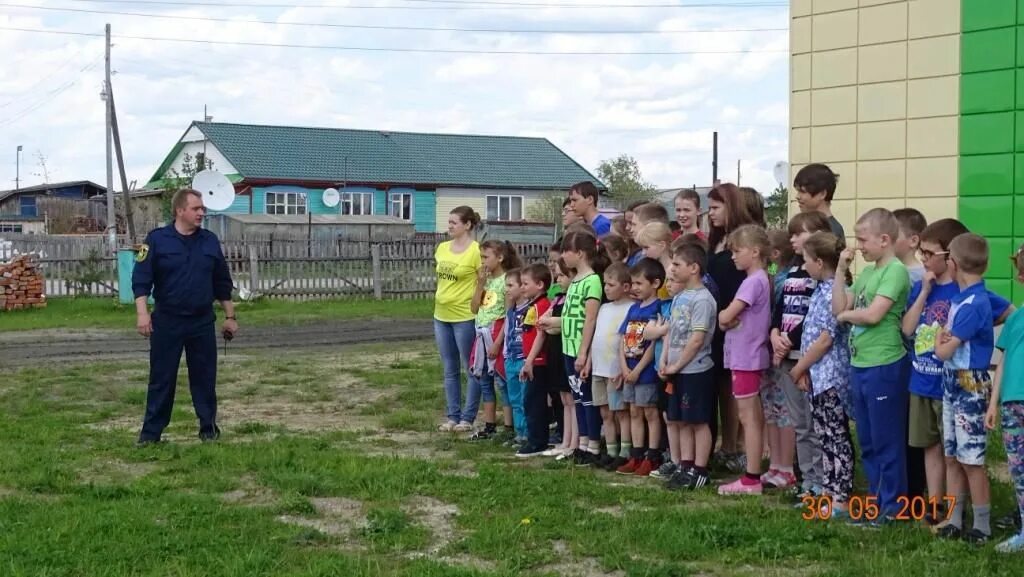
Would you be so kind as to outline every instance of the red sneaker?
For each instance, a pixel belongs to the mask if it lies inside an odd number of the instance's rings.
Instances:
[[[657,465],[650,459],[645,458],[641,462],[639,466],[636,470],[634,474],[638,476],[649,476],[651,472],[657,468]]]
[[[631,457],[630,457],[626,464],[616,469],[616,472],[622,474],[634,474],[639,466],[641,465],[641,460]]]

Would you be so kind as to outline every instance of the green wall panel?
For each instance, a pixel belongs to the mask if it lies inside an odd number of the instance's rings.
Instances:
[[[1017,8],[1015,0],[963,0],[961,9],[962,31],[971,31],[1015,25]]]
[[[1017,26],[1017,43],[1016,45],[1017,49],[1016,65],[1019,67],[1024,65],[1024,26]]]
[[[1013,230],[1013,234],[1019,237],[1024,237],[1024,195],[1020,196],[1014,195],[1014,209]]]
[[[1000,154],[998,155],[963,156],[959,160],[959,195],[964,196],[993,196],[1014,194],[1014,154]]]
[[[1014,241],[1012,237],[987,237],[990,251],[988,270],[986,274],[986,278],[993,279],[1011,279],[1011,268],[1009,260],[1009,256],[1013,253],[1013,247]]]
[[[1016,86],[1020,86],[1022,90],[1016,91],[1016,109],[1024,109],[1024,68],[1018,68],[1016,71]]]
[[[1017,0],[1017,24],[1024,24],[1024,0]]]
[[[1016,52],[1016,27],[963,33],[961,39],[961,72],[966,73],[1011,68],[1015,68]]]
[[[1014,148],[1014,135],[1015,129],[1014,120],[1015,112],[994,113],[969,115],[961,115],[960,120],[960,155],[983,154],[995,154],[1012,152]]]
[[[1015,303],[1020,302],[1012,300],[1013,281],[1002,279],[996,279],[986,278],[985,281],[987,289],[998,294],[1011,301],[1011,303]]]
[[[963,74],[960,79],[961,90],[960,109],[960,114],[968,114],[1009,111],[1015,109],[1015,87],[1017,71],[1012,69],[995,71]]]
[[[1024,154],[1015,154],[1014,171],[1014,188],[1015,194],[1024,194]]]
[[[973,232],[988,237],[1010,237],[1013,233],[1013,196],[978,196],[974,197],[962,197],[958,200],[959,220]]]

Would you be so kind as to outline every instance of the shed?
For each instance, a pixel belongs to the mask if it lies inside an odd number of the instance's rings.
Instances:
[[[413,223],[397,217],[378,215],[278,215],[220,213],[207,215],[205,227],[216,234],[223,240],[285,240],[289,239],[300,240],[310,239],[317,240],[376,241],[382,242],[412,239],[415,233]]]

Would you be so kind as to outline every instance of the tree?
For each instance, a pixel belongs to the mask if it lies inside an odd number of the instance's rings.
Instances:
[[[550,191],[545,193],[537,200],[528,204],[527,211],[527,216],[530,221],[554,224],[556,232],[556,238],[561,232],[561,225],[562,205],[566,196],[565,192],[557,191]]]
[[[765,218],[768,229],[784,227],[788,220],[788,190],[785,186],[780,184],[765,198]]]
[[[213,161],[200,153],[193,157],[186,153],[183,157],[180,171],[172,167],[168,171],[163,180],[164,185],[161,197],[164,218],[168,221],[173,220],[173,212],[171,206],[172,199],[175,192],[180,189],[189,186],[195,174],[203,170],[213,169]]]
[[[599,178],[607,185],[610,199],[610,204],[621,210],[630,204],[637,201],[652,201],[658,192],[656,186],[644,180],[637,161],[627,154],[621,154],[618,158],[601,161],[597,170]]]

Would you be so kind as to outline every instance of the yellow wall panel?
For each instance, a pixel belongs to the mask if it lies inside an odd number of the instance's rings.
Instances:
[[[811,92],[811,125],[818,126],[836,124],[848,124],[857,122],[857,86],[852,86],[817,90]]]
[[[884,4],[901,3],[905,3],[907,0],[859,0],[859,7],[863,8],[866,7],[880,5]]]
[[[908,30],[909,38],[919,38],[959,33],[961,22],[961,0],[910,0],[908,14]]]
[[[811,128],[792,128],[790,134],[790,146],[789,157],[791,163],[800,163],[805,164],[810,162],[811,158]]]
[[[791,59],[791,75],[790,77],[792,90],[807,90],[811,88],[811,66],[812,58],[810,54],[804,54],[802,55],[794,55]]]
[[[847,85],[856,85],[858,76],[858,54],[856,48],[845,49],[823,52],[816,52],[811,55],[811,87],[815,89]]]
[[[858,87],[858,106],[857,119],[862,122],[903,119],[907,117],[907,84],[903,81],[862,85]]]
[[[853,124],[817,127],[811,128],[811,158],[816,162],[833,163],[837,162],[852,161],[856,159],[857,125]]]
[[[884,160],[905,158],[906,150],[906,121],[895,121],[861,124],[857,125],[857,160]]]
[[[920,197],[956,197],[958,190],[958,158],[954,156],[946,157],[911,159],[907,159],[907,198]]]
[[[860,47],[858,51],[858,79],[860,83],[887,82],[885,81],[904,80],[907,76],[907,43],[902,41],[894,43]]]
[[[957,75],[960,71],[960,35],[951,35],[909,41],[907,45],[907,77],[912,78],[919,78],[940,76]]]
[[[914,119],[907,121],[907,158],[942,156],[950,156],[958,154],[958,117],[954,116]]]
[[[905,196],[906,172],[906,160],[901,159],[897,160],[857,162],[857,199],[900,197]]]
[[[820,51],[851,47],[856,46],[858,42],[858,11],[853,10],[823,14],[813,15],[813,51]]]
[[[791,0],[790,7],[790,13],[791,17],[806,16],[812,14],[812,0]]]
[[[956,197],[941,197],[937,198],[915,198],[907,200],[907,207],[915,208],[921,212],[929,223],[945,218],[957,218],[958,214],[958,202]]]
[[[858,40],[860,45],[878,44],[906,40],[907,36],[907,4],[903,2],[898,2],[863,8],[859,9]]]
[[[959,114],[959,76],[945,76],[939,77],[909,80],[907,84],[908,88],[907,99],[907,118],[915,118],[941,116],[954,116]]]
[[[856,162],[836,162],[828,164],[839,177],[837,187],[834,199],[852,199],[856,197],[858,186],[856,166]]]
[[[810,91],[791,92],[789,117],[791,127],[801,127],[810,126],[811,122],[811,108]]]
[[[792,54],[798,54],[811,52],[811,24],[812,20],[810,17],[792,18],[790,28],[790,50]]]
[[[858,216],[856,212],[856,200],[834,200],[831,207],[833,214],[836,218],[842,224],[847,235],[852,236],[854,227]]]
[[[858,218],[870,210],[876,208],[884,208],[890,211],[906,207],[906,199],[902,197],[897,198],[885,198],[863,199],[858,199],[856,203],[857,207],[856,209]]]
[[[858,7],[858,0],[812,0],[813,13],[817,14],[818,13],[852,9]]]

